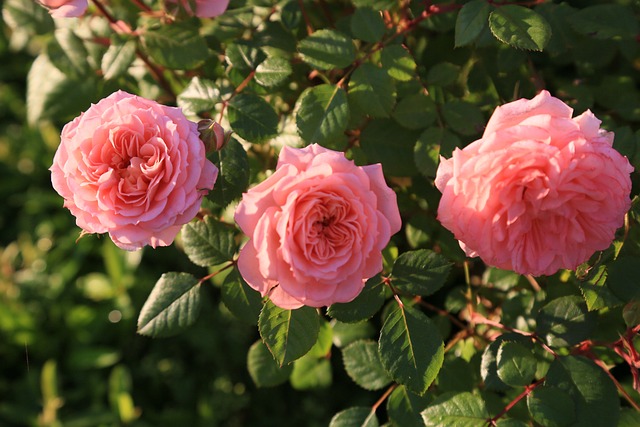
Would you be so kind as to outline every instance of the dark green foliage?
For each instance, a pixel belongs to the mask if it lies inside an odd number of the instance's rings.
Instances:
[[[434,181],[440,160],[480,137],[495,106],[547,89],[575,109],[576,115],[590,108],[616,136],[614,147],[640,169],[639,8],[635,2],[506,2],[481,0],[436,2],[373,0],[342,2],[233,0],[225,14],[213,19],[196,19],[182,10],[168,17],[157,1],[92,1],[85,18],[53,19],[36,1],[4,0],[0,25],[0,361],[0,426],[265,426],[397,427],[432,426],[638,426],[640,397],[633,384],[638,364],[640,221],[637,169],[633,174],[632,209],[609,249],[597,253],[575,271],[535,279],[485,266],[478,258],[464,258],[456,240],[436,219],[440,196]],[[380,274],[363,282],[363,290],[353,301],[324,308],[279,309],[245,282],[235,264],[244,239],[233,220],[234,208],[244,192],[273,172],[281,146],[313,143],[344,152],[359,165],[381,162],[387,182],[397,195],[403,226],[384,251]],[[190,120],[218,120],[234,135],[221,150],[207,153],[220,173],[197,218],[184,226],[174,246],[125,254],[106,237],[83,236],[51,187],[49,169],[62,126],[117,88],[181,108]],[[154,8],[154,13],[141,13],[138,3]]]

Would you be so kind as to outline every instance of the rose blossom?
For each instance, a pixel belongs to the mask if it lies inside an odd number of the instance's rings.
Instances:
[[[38,2],[48,9],[51,16],[56,18],[65,17],[78,17],[84,14],[88,6],[88,0],[38,0]]]
[[[190,0],[166,0],[166,3],[171,4],[175,4],[179,2],[189,15],[194,16],[194,15],[201,18],[212,18],[220,15],[226,11],[230,0],[195,0],[196,9],[194,13],[190,5]]]
[[[241,250],[237,266],[248,284],[263,295],[268,295],[274,304],[286,309],[298,308],[303,305],[316,307],[351,301],[360,293],[366,280],[382,270],[382,250],[388,243],[391,235],[399,231],[401,224],[395,193],[386,185],[380,164],[358,167],[341,153],[314,144],[302,149],[283,147],[275,173],[245,194],[235,213],[235,220],[250,239]]]
[[[190,221],[198,212],[202,198],[214,185],[219,170],[205,156],[205,148],[199,137],[196,124],[187,120],[180,109],[167,106],[118,90],[91,107],[63,128],[60,145],[55,154],[51,170],[53,187],[64,199],[64,205],[76,218],[76,224],[88,233],[108,233],[116,245],[127,250],[139,249],[145,245],[164,246],[171,244],[182,225]]]
[[[545,90],[531,100],[521,99],[497,108],[489,121],[482,138],[461,149],[456,149],[450,159],[441,158],[436,178],[436,186],[443,194],[438,210],[438,218],[445,227],[451,230],[468,256],[479,256],[488,264],[523,274],[550,275],[563,268],[574,269],[597,251],[606,249],[613,239],[616,231],[623,223],[625,213],[630,208],[631,174],[633,169],[626,158],[612,148],[614,134],[599,128],[601,122],[589,110],[572,119],[572,109]]]

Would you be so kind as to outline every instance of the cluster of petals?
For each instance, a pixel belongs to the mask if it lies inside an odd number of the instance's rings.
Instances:
[[[76,17],[82,16],[85,12],[88,6],[88,0],[38,0],[40,4],[41,4],[48,9],[51,16],[55,18]]]
[[[211,18],[216,17],[225,12],[229,4],[229,0],[195,0],[195,2],[193,0],[165,0],[168,5],[174,5],[179,4],[186,12],[188,15],[195,16],[202,18]],[[195,3],[195,12],[190,6]]]
[[[202,18],[212,18],[220,15],[225,12],[230,0],[164,0],[169,5],[178,5],[185,10],[188,15],[195,16]],[[48,9],[50,14],[55,18],[78,17],[84,15],[88,6],[88,0],[36,0],[41,4]],[[195,10],[191,9],[194,2]]]
[[[302,149],[284,147],[280,154],[276,170],[271,176],[244,194],[235,214],[235,220],[250,240],[241,249],[237,266],[248,284],[281,308],[292,309],[304,305],[316,307],[351,301],[360,293],[366,280],[382,270],[382,251],[393,234],[400,230],[401,224],[395,193],[386,185],[380,164],[358,167],[341,153],[314,144]]]
[[[194,218],[198,211],[203,197],[214,185],[218,172],[216,166],[207,159],[204,145],[200,139],[196,124],[186,119],[180,109],[161,105],[156,102],[118,90],[91,107],[64,127],[61,136],[61,142],[55,154],[51,169],[53,187],[64,199],[64,205],[76,218],[77,225],[88,233],[108,233],[115,244],[125,250],[135,250],[147,245],[154,247],[171,245],[182,225]]]
[[[481,138],[462,149],[456,149],[450,159],[441,158],[436,178],[436,186],[443,193],[438,210],[438,220],[452,232],[468,256],[479,256],[489,265],[530,275],[550,275],[561,269],[574,269],[597,251],[606,249],[614,238],[616,230],[623,225],[624,217],[630,207],[631,173],[633,169],[628,160],[612,147],[614,134],[600,129],[601,122],[589,110],[572,119],[572,109],[544,90],[531,100],[521,99],[496,108]]]

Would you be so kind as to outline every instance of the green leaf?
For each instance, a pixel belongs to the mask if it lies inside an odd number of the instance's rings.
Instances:
[[[441,62],[431,66],[426,78],[428,84],[438,86],[445,87],[451,85],[457,81],[461,74],[461,67],[449,62]]]
[[[627,327],[632,328],[640,324],[640,301],[634,300],[625,305],[622,312],[623,318]]]
[[[268,349],[262,341],[258,339],[250,348],[247,357],[247,367],[250,375],[257,387],[272,387],[286,382],[291,374],[293,369],[293,365],[287,365],[280,367],[271,354]]]
[[[372,117],[388,117],[392,110],[395,103],[395,88],[392,80],[384,70],[370,63],[364,63],[354,71],[349,83],[349,100],[355,104],[366,114]]]
[[[489,415],[482,398],[467,392],[457,394],[449,393],[440,396],[421,413],[426,427],[482,427],[486,426]]]
[[[454,134],[445,129],[436,127],[432,127],[425,130],[419,137],[414,149],[414,162],[419,172],[424,176],[430,178],[435,177],[440,158],[441,147],[454,147],[460,144],[459,138]]]
[[[619,423],[616,427],[637,427],[640,423],[640,412],[632,408],[625,408],[627,407],[621,409],[620,419]]]
[[[277,128],[279,120],[278,116],[270,104],[262,98],[252,94],[242,93],[233,98],[229,103],[228,108],[228,117],[231,128],[241,137],[247,141],[257,143],[265,141],[277,135]]]
[[[424,296],[430,295],[438,291],[444,284],[449,274],[452,264],[447,258],[430,250],[424,249],[414,251],[406,252],[400,255],[395,261],[392,272],[393,285],[403,291],[413,294]]]
[[[474,368],[464,358],[458,357],[457,356],[452,358],[445,358],[443,366],[438,375],[437,382],[437,387],[440,392],[456,392],[471,391],[478,383],[478,378]]]
[[[214,266],[232,260],[236,252],[236,245],[234,239],[234,229],[230,226],[217,221],[210,216],[206,216],[203,221],[197,220],[189,222],[182,227],[182,236],[185,252],[191,261],[195,264],[204,267]]]
[[[318,315],[315,309],[305,306],[295,310],[285,310],[275,305],[268,299],[261,311],[258,324],[260,334],[265,343],[280,366],[286,365],[307,353],[313,346],[317,339],[319,331],[319,322]]]
[[[332,336],[333,344],[339,348],[343,348],[356,341],[371,338],[378,332],[376,330],[369,321],[363,321],[356,323],[345,323],[335,320],[331,322],[333,332]]]
[[[572,426],[616,426],[620,415],[620,403],[616,387],[603,369],[596,365],[593,361],[581,356],[566,356],[554,360],[546,376],[545,386],[552,386],[562,390],[570,396],[574,403],[576,419]]]
[[[529,385],[534,378],[537,368],[537,361],[530,349],[520,344],[513,342],[502,342],[497,355],[497,373],[499,378],[505,383],[512,386],[524,386]]]
[[[266,87],[275,87],[286,81],[292,72],[292,68],[288,59],[280,57],[274,56],[268,58],[257,66],[255,76],[256,83]]]
[[[234,268],[225,278],[222,284],[222,301],[229,310],[239,319],[254,325],[257,325],[260,312],[262,305],[262,299],[259,293],[250,287],[241,276],[238,270]]]
[[[386,27],[381,15],[380,12],[367,7],[363,7],[356,9],[351,18],[350,28],[353,35],[357,38],[364,41],[374,43],[380,40],[386,31]]]
[[[102,58],[101,65],[101,69],[105,80],[112,80],[124,74],[132,63],[136,57],[136,50],[137,48],[135,40],[123,40],[119,37],[113,36],[111,39],[111,44]]]
[[[259,64],[267,58],[264,52],[250,41],[244,40],[239,40],[229,43],[225,51],[225,54],[227,62],[240,71],[245,72],[256,70]]]
[[[489,14],[491,10],[490,4],[485,0],[473,0],[463,5],[460,10],[456,19],[455,34],[455,47],[459,47],[471,44],[475,41],[487,25]]]
[[[483,275],[483,283],[491,284],[494,287],[503,291],[507,291],[519,285],[521,285],[524,279],[522,275],[509,270],[505,270],[494,267],[491,267],[486,269]]]
[[[516,48],[537,51],[542,51],[550,40],[551,34],[551,28],[546,19],[532,9],[517,5],[506,5],[495,9],[489,16],[489,24],[492,34],[500,41]]]
[[[225,207],[235,200],[239,198],[248,186],[250,173],[248,156],[242,145],[232,137],[222,149],[212,154],[212,159],[220,171],[213,190],[209,192],[208,197],[217,207]]]
[[[341,136],[347,128],[349,117],[349,109],[346,92],[337,86],[324,84],[306,89],[301,95],[297,103],[296,121],[298,132],[303,139],[310,143],[326,143]]]
[[[401,126],[391,119],[375,119],[370,121],[362,131],[360,141],[362,149],[366,156],[368,163],[381,163],[386,176],[411,176],[417,173],[413,160],[413,155],[414,147],[419,135],[418,131],[410,130]]]
[[[358,322],[371,318],[376,313],[377,313],[384,303],[385,299],[385,290],[382,282],[380,276],[376,276],[367,281],[364,288],[354,300],[348,303],[337,303],[333,304],[328,308],[327,313],[331,317],[340,321],[349,323]]]
[[[402,99],[398,104],[393,112],[393,118],[401,125],[409,129],[423,129],[433,124],[437,117],[436,105],[429,96],[422,94],[413,94]]]
[[[335,30],[327,29],[320,29],[298,43],[298,49],[302,60],[314,68],[322,70],[328,70],[336,68],[344,68],[350,65],[356,58],[353,42],[350,38]]]
[[[200,293],[200,282],[190,274],[170,272],[162,275],[154,287],[142,308],[138,319],[137,332],[142,335],[153,337],[165,337],[175,335],[194,323],[199,315],[201,306]]]
[[[569,16],[568,20],[572,29],[581,34],[599,39],[634,39],[638,33],[638,22],[633,12],[629,7],[618,4],[602,4],[587,7],[576,12]]]
[[[640,297],[640,288],[637,283],[637,278],[640,277],[640,264],[636,257],[622,257],[610,263],[607,267],[608,276],[606,282],[607,286],[613,293],[617,297],[624,302],[630,301]]]
[[[606,265],[601,265],[594,267],[594,271],[590,272],[588,280],[579,282],[579,286],[589,311],[597,310],[608,307],[613,307],[622,304],[622,301],[614,295],[607,284],[607,280],[608,274]]]
[[[46,47],[47,55],[52,63],[62,72],[71,77],[80,77],[88,74],[90,70],[87,61],[88,53],[82,40],[71,30],[67,28],[62,28],[55,31],[55,38],[50,39]]]
[[[145,31],[141,37],[142,42],[152,60],[159,65],[172,69],[185,70],[191,70],[201,65],[207,58],[209,54],[207,46],[204,39],[199,33],[199,26],[197,18],[188,20],[175,22],[170,25],[164,25]]]
[[[298,3],[296,0],[290,0],[283,5],[281,11],[281,22],[284,28],[290,31],[295,31],[298,27],[302,19],[302,12]]]
[[[570,17],[577,11],[565,3],[544,3],[536,6],[536,11],[542,15],[547,20],[551,26],[552,31],[552,35],[548,44],[545,49],[549,54],[554,55],[562,54],[572,47],[575,38],[575,34],[568,23]],[[575,109],[581,111],[586,109],[575,105],[571,105]],[[585,86],[572,86],[575,88],[585,90]],[[590,94],[590,90],[585,91]]]
[[[565,427],[573,424],[576,418],[575,407],[573,400],[566,392],[559,388],[551,386],[538,386],[532,393],[527,396],[527,404],[530,414],[536,422],[546,427]]]
[[[511,333],[507,333],[500,336],[486,347],[482,355],[480,370],[481,377],[487,390],[498,392],[508,390],[510,387],[502,381],[498,375],[498,364],[497,366],[498,353],[503,342],[516,342],[529,348],[531,347],[531,339],[519,334]]]
[[[530,424],[515,418],[502,418],[497,421],[496,426],[497,427],[530,427]]]
[[[195,76],[188,85],[177,97],[177,103],[185,115],[190,115],[194,116],[202,112],[210,112],[220,100],[220,91],[213,81]]]
[[[352,407],[337,413],[331,420],[329,427],[378,427],[379,425],[375,412],[375,411],[370,408],[364,407]]]
[[[384,323],[381,332],[379,342],[379,348],[382,364],[395,381],[406,386],[415,393],[422,395],[433,381],[442,365],[444,356],[444,346],[437,328],[426,315],[411,307],[394,305]]]
[[[455,100],[446,103],[442,108],[442,113],[445,121],[452,130],[462,135],[477,135],[484,127],[484,116],[481,111],[476,105],[460,100]]]
[[[394,0],[353,0],[353,4],[358,8],[369,7],[377,11],[392,10],[397,6],[397,2]]]
[[[428,405],[432,400],[432,396],[426,394],[423,396],[416,395],[408,390],[403,386],[398,386],[389,397],[387,401],[387,412],[392,426],[397,427],[424,427],[424,423],[420,411]]]
[[[417,66],[411,54],[403,47],[399,45],[392,45],[384,48],[381,53],[381,60],[382,66],[392,78],[401,81],[408,81],[414,78]]]
[[[75,115],[89,107],[91,101],[95,101],[96,93],[96,80],[89,78],[81,80],[68,78],[50,62],[46,55],[41,54],[33,62],[27,77],[27,120],[29,124],[34,125],[40,120],[49,119],[67,120]]]
[[[537,324],[537,331],[538,335],[544,338],[548,345],[557,347],[574,345],[589,337],[596,325],[596,320],[595,313],[588,311],[585,303],[579,296],[566,296],[555,299],[544,306],[539,312],[536,320]]]
[[[7,26],[14,31],[26,31],[30,34],[46,34],[52,32],[55,27],[53,20],[45,8],[36,2],[20,0],[4,0],[2,7],[2,17]]]
[[[361,340],[352,343],[343,349],[342,353],[345,370],[351,379],[361,387],[367,390],[377,390],[383,388],[391,382],[391,379],[385,370],[381,362],[376,342],[368,340]]]
[[[304,390],[326,388],[330,386],[332,382],[332,369],[330,360],[326,358],[319,358],[307,353],[306,355],[294,361],[293,366],[293,370],[290,379],[292,387],[297,390]]]

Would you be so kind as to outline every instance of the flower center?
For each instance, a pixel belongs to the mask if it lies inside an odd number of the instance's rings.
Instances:
[[[335,220],[335,216],[330,216],[326,217],[323,217],[322,220],[315,221],[313,224],[314,231],[319,234],[325,235],[329,230],[326,229],[330,227],[331,227]]]

